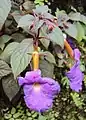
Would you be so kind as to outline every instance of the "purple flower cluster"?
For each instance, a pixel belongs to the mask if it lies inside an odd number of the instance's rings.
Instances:
[[[59,82],[57,82],[54,80],[50,78],[46,77],[41,77],[41,71],[39,70],[34,71],[26,72],[26,74],[24,78],[23,77],[19,77],[18,80],[20,86],[23,86],[24,94],[24,99],[27,106],[29,108],[32,110],[39,111],[37,112],[42,112],[46,110],[47,110],[52,107],[53,98],[54,98],[56,94],[60,92],[60,87],[58,83]]]
[[[78,49],[74,49],[74,55],[75,63],[71,69],[69,69],[71,70],[67,72],[66,75],[68,77],[70,84],[70,88],[75,91],[78,92],[81,90],[82,90],[82,86],[83,74],[80,69],[80,56],[81,54],[79,50]]]

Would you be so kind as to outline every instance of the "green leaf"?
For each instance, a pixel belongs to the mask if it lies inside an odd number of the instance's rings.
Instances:
[[[63,34],[59,27],[57,27],[53,29],[51,33],[48,34],[48,37],[50,40],[58,45],[60,45],[63,49],[64,47],[64,39]]]
[[[48,48],[50,42],[47,38],[47,32],[46,34],[47,28],[45,25],[41,27],[43,28],[40,29],[40,35],[38,36],[43,37],[45,38],[41,38],[40,41],[46,49],[47,48]]]
[[[50,41],[46,39],[40,39],[40,41],[46,49],[48,48]]]
[[[11,41],[11,37],[7,35],[4,35],[0,37],[0,48],[3,50],[5,46],[5,42],[6,44],[10,39]]]
[[[15,10],[12,14],[12,15],[14,18],[16,22],[17,24],[22,16],[19,10]]]
[[[16,42],[21,42],[24,38],[25,40],[25,35],[23,33],[19,33],[17,32],[15,33],[14,33],[11,35],[12,39]]]
[[[68,90],[69,86],[69,81],[67,77],[63,77],[61,81],[64,87],[65,85]]]
[[[82,15],[81,16],[81,20],[80,21],[84,23],[85,25],[86,23],[86,16]]]
[[[24,39],[17,47],[13,53],[11,57],[11,64],[12,70],[14,74],[15,77],[17,77],[26,67],[30,62],[32,55],[27,54],[28,52],[31,53],[33,52],[33,40],[31,39]]]
[[[26,11],[31,11],[34,7],[35,9],[35,4],[31,1],[27,1],[23,3],[23,6]]]
[[[69,20],[69,18],[65,11],[63,10],[60,11],[57,9],[56,13],[55,13],[58,20],[58,25],[60,26],[64,25],[62,24]]]
[[[18,27],[23,27],[21,28],[28,27],[29,30],[29,28],[33,22],[34,21],[34,17],[32,15],[26,14],[28,15],[23,15],[25,16],[21,17],[18,23]]]
[[[75,12],[71,12],[69,15],[69,18],[74,21],[80,21],[80,13],[79,12],[73,13]]]
[[[16,80],[14,79],[13,74],[11,74],[3,78],[2,79],[2,83],[3,89],[5,93],[11,102],[13,99],[19,91],[19,87]]]
[[[74,92],[75,93],[71,93],[71,96],[73,100],[74,101],[76,106],[80,108],[81,108],[84,103],[83,104],[83,99],[81,98],[80,97],[78,93]]]
[[[5,61],[1,60],[0,61],[0,79],[5,76],[11,73],[12,72],[10,67],[9,66]]]
[[[49,10],[47,5],[43,5],[41,6],[37,6],[36,9],[33,10],[34,12],[39,14],[43,13],[47,13],[48,11]]]
[[[44,58],[49,62],[55,64],[56,64],[54,56],[48,51],[45,51],[44,54],[45,54]]]
[[[42,76],[47,77],[53,78],[51,77],[53,77],[54,65],[55,64],[52,64],[47,61],[43,59],[40,60],[39,68],[40,68],[42,72]]]
[[[85,24],[86,24],[86,16],[83,15],[78,12],[74,13],[70,13],[69,16],[71,20],[75,21],[79,21]]]
[[[46,120],[47,118],[45,116],[39,115],[38,120]]]
[[[17,42],[11,42],[13,43],[9,43],[0,56],[0,58],[4,60],[9,63],[10,63],[10,57],[12,54],[14,50],[15,50],[19,43]]]
[[[80,43],[81,41],[85,35],[84,29],[80,22],[76,22],[75,24],[76,24],[78,34],[77,32],[77,38],[76,38]]]
[[[77,37],[77,29],[75,24],[68,24],[68,28],[64,28],[65,32],[70,36],[76,39]]]
[[[11,1],[9,0],[1,0],[0,3],[0,29],[1,29],[9,13],[11,9]]]

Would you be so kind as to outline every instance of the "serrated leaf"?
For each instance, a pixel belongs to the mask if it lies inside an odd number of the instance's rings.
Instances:
[[[80,25],[82,24],[78,22],[74,23],[76,24],[77,32],[77,38],[76,39],[80,42],[83,38],[85,35],[84,29],[82,25]]]
[[[26,67],[30,62],[32,55],[27,54],[28,52],[31,53],[33,52],[33,40],[31,39],[24,39],[17,47],[13,53],[11,57],[11,64],[12,70],[14,74],[15,77],[17,77]]]
[[[52,64],[47,61],[43,59],[41,59],[40,62],[39,67],[40,65],[39,69],[40,68],[42,72],[42,76],[47,77],[53,78],[51,77],[53,77],[54,65],[55,64]]]
[[[13,74],[11,74],[6,77],[2,78],[2,83],[3,89],[5,93],[9,99],[11,101],[15,96],[18,92],[19,91],[19,87],[16,80],[14,79]]]
[[[11,73],[12,72],[10,67],[9,66],[5,61],[1,60],[0,61],[0,79],[5,76]]]
[[[70,36],[76,39],[77,37],[77,29],[75,24],[68,24],[68,28],[64,28],[65,32]]]
[[[19,43],[17,42],[11,42],[13,43],[9,43],[4,50],[0,56],[0,58],[4,60],[9,63],[10,63],[10,56],[11,56],[13,52],[16,48]]]
[[[30,25],[33,23],[34,19],[35,18],[31,15],[27,14],[28,15],[23,15],[25,16],[21,17],[18,23],[18,27],[23,27],[21,28],[28,27],[29,30]]]
[[[1,29],[9,13],[11,9],[11,1],[9,0],[0,0],[0,29]]]
[[[7,35],[4,35],[0,37],[0,48],[3,50],[5,46],[5,42],[6,44],[10,39],[11,41],[11,37]]]
[[[64,38],[62,32],[59,27],[57,27],[53,29],[52,32],[48,34],[48,36],[50,40],[58,45],[60,45],[63,49],[64,47]]]
[[[56,64],[54,56],[50,53],[50,52],[46,51],[44,52],[45,56],[44,58],[49,62],[55,64]]]

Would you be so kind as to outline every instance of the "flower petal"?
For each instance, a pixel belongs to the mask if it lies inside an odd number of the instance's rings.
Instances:
[[[24,87],[24,91],[28,91],[26,92],[25,93],[24,99],[27,106],[29,108],[32,110],[34,110],[40,112],[47,110],[52,107],[52,102],[54,101],[50,98],[40,90],[41,91],[34,91],[34,90],[32,87],[30,90],[30,86],[26,85],[28,86],[25,85]]]
[[[79,65],[80,65],[80,61],[79,61],[77,62],[76,62],[72,68],[71,67],[70,71],[67,72],[66,75],[70,81],[70,87],[71,89],[77,91],[75,92],[80,92],[78,91],[82,89],[82,87],[83,73],[81,71]]]
[[[76,84],[70,83],[70,88],[75,91],[78,92],[81,90],[82,90],[82,85],[78,83],[79,84]]]
[[[18,82],[21,87],[24,83],[26,83],[25,79],[22,77],[18,77]]]
[[[74,56],[75,60],[79,61],[80,59],[81,54],[79,50],[80,49],[74,49]]]
[[[43,84],[42,83],[42,88],[43,92],[49,96],[51,96],[53,98],[56,94],[60,92],[60,85],[58,84],[59,83],[54,80],[50,78],[45,77],[41,79],[45,82],[47,83]]]
[[[34,71],[26,72],[25,76],[25,80],[27,80],[30,85],[30,83],[39,82],[41,79],[41,71],[40,70],[36,70]]]

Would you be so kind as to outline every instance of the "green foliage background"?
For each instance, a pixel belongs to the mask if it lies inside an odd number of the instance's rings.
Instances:
[[[58,19],[58,24],[59,28],[63,26],[63,30],[57,29],[54,30],[50,37],[52,42],[46,41],[45,39],[41,40],[40,41],[40,52],[41,54],[45,54],[48,56],[44,57],[40,57],[40,68],[42,71],[42,75],[52,77],[60,83],[61,87],[61,91],[59,95],[55,97],[53,108],[45,113],[41,115],[33,111],[28,110],[25,105],[23,100],[22,99],[23,97],[22,90],[19,88],[16,77],[20,75],[24,76],[25,72],[31,69],[31,54],[33,51],[32,37],[30,34],[31,32],[27,33],[27,30],[25,26],[23,30],[21,25],[27,25],[28,14],[37,6],[43,5],[45,4],[50,5],[49,1],[39,0],[35,0],[33,4],[33,2],[28,0],[22,1],[23,0],[20,1],[0,0],[0,9],[1,7],[0,14],[0,109],[1,117],[0,119],[4,120],[8,119],[9,120],[86,120],[86,67],[86,17],[82,14],[80,12],[84,13],[78,9],[78,11],[74,8],[71,5],[70,9],[64,10],[66,11],[57,9],[54,13]],[[61,49],[58,45],[62,46],[63,48],[63,43],[56,40],[56,38],[63,39],[58,35],[63,31],[69,36],[73,38],[76,44],[76,45],[80,50],[82,54],[81,59],[81,70],[84,72],[83,89],[80,93],[72,92],[69,87],[69,82],[67,78],[65,77],[64,73],[67,68],[68,67],[63,64],[66,60],[70,65],[71,61],[71,60],[68,56],[65,50],[64,49],[64,53],[65,54],[61,53]],[[23,14],[24,15],[26,16],[25,21],[22,20],[19,24],[19,21]],[[18,28],[17,25],[20,25],[22,28]],[[42,30],[41,35],[45,35]],[[29,17],[29,21],[30,19],[32,20],[34,18]],[[52,44],[53,42],[57,42],[57,44]],[[64,24],[69,27],[65,28]],[[55,38],[53,35],[54,33],[56,36]],[[42,23],[38,24],[41,25]],[[52,12],[52,10],[49,11]],[[31,22],[30,20],[29,23]],[[68,22],[71,21],[70,23]],[[46,32],[46,27],[45,30]]]

